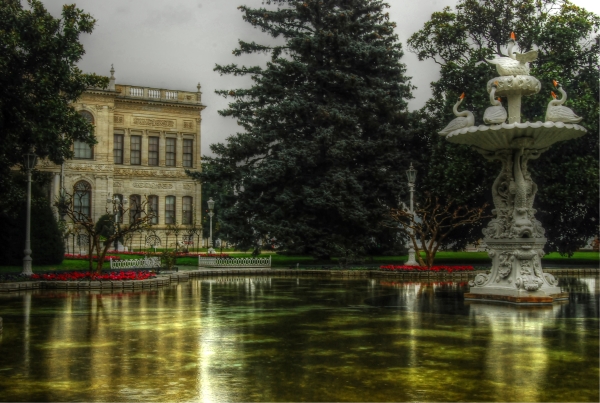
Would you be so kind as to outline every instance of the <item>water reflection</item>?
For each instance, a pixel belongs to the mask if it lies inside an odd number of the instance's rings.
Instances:
[[[213,278],[195,281],[160,290],[108,294],[99,292],[39,292],[16,295],[0,295],[0,314],[4,319],[4,334],[0,344],[0,401],[136,401],[334,401],[460,401],[598,401],[598,277],[561,277],[561,285],[572,295],[567,303],[540,308],[497,305],[464,301],[462,294],[468,289],[467,283],[291,278],[263,277]]]

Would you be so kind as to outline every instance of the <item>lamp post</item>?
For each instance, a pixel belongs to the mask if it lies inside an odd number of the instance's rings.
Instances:
[[[113,213],[115,222],[115,226],[114,230],[116,234],[117,232],[120,219],[121,215],[120,214],[125,205],[128,203],[128,199],[120,199],[116,194],[112,197],[108,196],[107,200],[107,204],[112,206]],[[118,251],[118,239],[114,239],[114,251]]]
[[[207,202],[207,203],[209,210],[210,223],[209,232],[209,238],[208,243],[209,248],[206,253],[215,253],[215,250],[213,249],[212,234],[212,219],[214,215],[213,211],[215,202],[213,200],[211,196]]]
[[[31,207],[31,172],[34,168],[37,162],[37,155],[31,151],[24,155],[24,166],[27,171],[27,197],[26,202],[27,206],[26,217],[26,236],[23,263],[23,268],[22,275],[27,276],[32,276],[32,264],[30,238]]]
[[[414,210],[413,197],[417,171],[413,167],[412,162],[409,169],[406,172],[408,180],[408,184],[410,193],[410,213],[414,220]],[[413,246],[412,240],[409,240],[409,251],[408,261],[404,264],[407,266],[418,266],[419,264],[415,259],[415,250]],[[413,232],[414,235],[414,229]]]

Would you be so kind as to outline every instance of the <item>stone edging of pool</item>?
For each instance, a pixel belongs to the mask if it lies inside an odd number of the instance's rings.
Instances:
[[[126,290],[136,290],[156,288],[170,285],[172,282],[185,281],[190,277],[188,273],[175,273],[171,274],[161,274],[154,278],[145,280],[107,281],[37,281],[15,282],[0,283],[0,292],[10,292],[37,289],[85,290],[113,290],[117,291]]]
[[[190,278],[215,276],[248,275],[264,275],[290,277],[309,276],[339,278],[393,278],[426,279],[465,280],[473,277],[478,273],[483,273],[487,271],[455,272],[451,273],[443,272],[413,272],[350,270],[306,270],[284,269],[259,269],[241,268],[237,269],[230,268],[226,269],[202,269],[166,274],[161,274],[152,279],[132,281],[33,281],[0,283],[0,292],[11,292],[38,289],[85,290],[113,290],[117,291],[126,290],[136,290],[149,289],[167,286],[174,282],[186,281]],[[599,269],[581,269],[563,268],[553,269],[543,269],[551,274],[600,274]]]

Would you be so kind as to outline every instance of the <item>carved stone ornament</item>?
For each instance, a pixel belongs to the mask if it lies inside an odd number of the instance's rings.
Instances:
[[[144,126],[160,127],[167,128],[172,128],[176,127],[176,122],[172,120],[160,119],[151,119],[149,118],[133,117],[133,125]]]
[[[487,274],[480,273],[475,276],[474,280],[469,281],[469,285],[472,287],[477,286],[481,286],[485,284],[489,279],[489,275]]]
[[[123,183],[118,181],[114,181],[113,183],[113,187],[122,187],[123,185]]]
[[[105,164],[81,163],[75,163],[69,162],[71,163],[65,163],[65,168],[71,170],[82,172],[113,172],[113,166]]]
[[[184,171],[175,170],[141,169],[129,169],[122,168],[114,170],[114,176],[131,177],[151,177],[174,178],[188,178]]]
[[[544,255],[543,248],[546,242],[544,229],[535,216],[534,202],[538,189],[528,170],[528,161],[537,159],[556,142],[578,138],[586,134],[586,129],[576,124],[562,121],[530,122],[521,118],[521,98],[538,93],[543,88],[539,80],[529,75],[528,63],[537,57],[537,51],[531,51],[524,54],[512,53],[515,42],[514,35],[508,45],[509,57],[499,57],[488,62],[496,64],[500,77],[493,78],[487,84],[487,92],[495,91],[495,96],[508,98],[508,122],[485,125],[469,125],[443,134],[447,141],[457,144],[470,145],[487,160],[502,162],[500,172],[492,186],[492,195],[494,206],[492,212],[494,216],[483,231],[489,255],[492,259],[492,268],[489,275],[478,274],[471,283],[470,295],[479,294],[478,298],[487,296],[520,297],[531,295],[536,297],[551,296],[562,293],[553,275],[543,272],[541,259]]]
[[[183,189],[186,190],[191,190],[193,187],[193,185],[191,184],[183,184]]]
[[[117,124],[123,124],[124,122],[124,116],[120,115],[114,115],[114,123]]]
[[[169,183],[146,182],[135,182],[137,183],[133,183],[133,187],[135,188],[156,189],[173,189],[173,184]]]

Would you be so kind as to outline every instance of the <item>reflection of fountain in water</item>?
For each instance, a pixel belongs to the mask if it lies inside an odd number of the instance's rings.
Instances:
[[[470,306],[470,316],[477,326],[485,326],[491,331],[490,342],[486,348],[484,369],[486,373],[486,378],[495,380],[489,386],[496,390],[494,394],[501,396],[506,396],[507,388],[512,389],[513,396],[520,401],[540,401],[540,389],[545,379],[548,368],[548,353],[543,333],[553,326],[560,306],[518,307],[481,303],[466,301]]]

